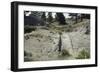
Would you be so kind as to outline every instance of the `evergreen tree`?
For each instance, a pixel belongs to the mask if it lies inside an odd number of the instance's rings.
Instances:
[[[24,16],[28,15],[26,14],[30,12],[28,11],[24,11]]]
[[[90,19],[90,14],[81,14],[81,21],[83,21],[83,19]]]
[[[81,21],[83,21],[83,14],[81,14],[80,17]]]
[[[51,23],[52,23],[53,19],[52,14],[50,11],[48,14],[48,22]]]
[[[89,19],[90,19],[90,14],[82,14],[82,18]]]
[[[60,25],[61,24],[66,24],[65,17],[63,14],[64,13],[56,13],[57,17],[56,18]]]
[[[78,21],[78,14],[76,13],[69,13],[69,16],[72,16],[73,19],[75,16],[75,23],[79,22]]]
[[[46,21],[46,15],[44,11],[41,17],[42,20],[45,21]]]
[[[58,21],[58,18],[56,13],[55,16],[55,21]]]

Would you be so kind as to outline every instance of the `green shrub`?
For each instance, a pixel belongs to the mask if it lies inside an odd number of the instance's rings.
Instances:
[[[78,57],[77,55],[76,59],[86,59],[90,58],[90,53],[83,49],[83,50],[79,52]]]

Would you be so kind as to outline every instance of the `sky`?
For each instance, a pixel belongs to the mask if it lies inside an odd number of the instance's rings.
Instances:
[[[70,18],[69,14],[67,13],[63,13],[63,14],[65,17],[66,18]],[[55,18],[55,16],[56,12],[53,12],[52,15],[53,18]],[[26,16],[28,16],[32,13],[30,12],[28,12],[27,11]],[[46,12],[46,16],[48,16],[48,12]]]
[[[66,18],[70,18],[69,14],[67,13],[63,13],[63,14],[65,17]],[[52,14],[53,18],[55,18],[55,14],[57,13],[53,12]],[[48,14],[48,12],[46,12],[46,17]]]

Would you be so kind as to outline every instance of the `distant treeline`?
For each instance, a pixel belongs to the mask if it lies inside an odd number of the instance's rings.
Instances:
[[[61,25],[66,25],[67,23],[66,18],[63,13],[59,12],[55,13],[55,17],[53,18],[52,12],[48,12],[47,16],[46,13],[47,12],[43,12],[31,11],[31,12],[30,15],[27,16],[27,12],[28,14],[30,11],[25,11],[24,14],[24,24],[27,25],[31,25],[36,26],[43,25],[41,26],[46,25],[48,25],[55,21],[56,21]],[[83,21],[83,19],[90,19],[90,14],[86,14],[76,13],[67,13],[71,18],[69,19],[73,19],[72,20],[76,22],[74,23],[78,23],[79,19],[81,21]]]

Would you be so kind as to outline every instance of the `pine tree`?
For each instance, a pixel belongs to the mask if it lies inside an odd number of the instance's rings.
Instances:
[[[90,19],[90,14],[81,14],[81,21],[83,21],[83,19]]]
[[[42,20],[45,21],[46,21],[46,15],[44,11],[41,17]]]
[[[65,15],[64,17],[63,13],[56,13],[57,17],[56,18],[60,25],[61,24],[66,24]]]
[[[84,14],[81,14],[81,21],[82,23],[83,19]]]
[[[48,14],[48,22],[51,23],[52,23],[53,19],[52,14],[50,11]]]
[[[69,13],[69,16],[72,16],[73,19],[75,16],[75,23],[79,22],[78,21],[78,14],[76,13]]]

